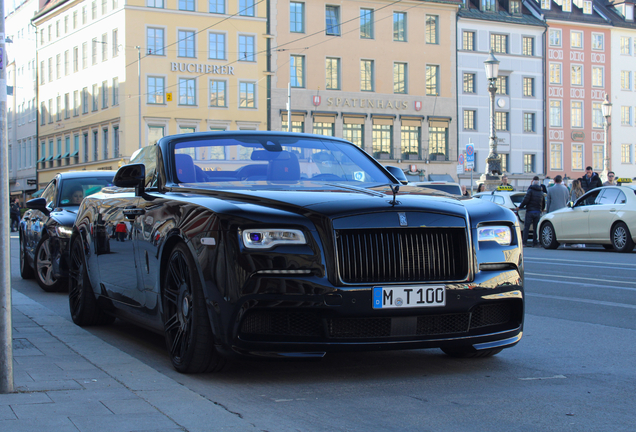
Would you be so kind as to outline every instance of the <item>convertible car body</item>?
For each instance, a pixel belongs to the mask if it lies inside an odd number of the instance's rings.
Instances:
[[[295,356],[321,356],[330,351],[424,348],[441,348],[450,355],[466,357],[491,355],[516,344],[522,336],[524,311],[523,258],[517,218],[510,210],[484,201],[406,187],[366,153],[347,141],[325,136],[272,132],[211,132],[163,137],[157,145],[145,147],[114,175],[114,186],[83,200],[73,231],[69,296],[72,319],[79,325],[106,324],[116,316],[163,333],[175,369],[184,372],[215,371],[232,355]],[[132,238],[115,242],[107,235],[121,222],[130,224]]]

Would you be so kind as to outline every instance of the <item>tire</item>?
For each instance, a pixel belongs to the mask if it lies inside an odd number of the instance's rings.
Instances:
[[[557,241],[556,234],[553,225],[549,222],[545,222],[540,229],[540,237],[541,245],[546,249],[554,249],[558,248],[559,244]]]
[[[610,240],[614,249],[618,252],[625,253],[631,252],[634,248],[634,242],[631,237],[631,234],[627,226],[624,222],[619,222],[612,227],[611,233]]]
[[[73,242],[71,247],[69,267],[69,304],[71,316],[74,323],[82,327],[87,326],[111,324],[116,318],[105,313],[98,305],[89,279],[88,272],[82,239],[78,237]]]
[[[20,274],[23,279],[33,279],[34,275],[34,269],[29,265],[28,260],[26,256],[26,251],[25,240],[21,235],[20,240],[20,249],[19,254]]]
[[[181,373],[196,373],[220,371],[225,365],[226,361],[216,350],[214,346],[214,338],[209,319],[200,279],[196,270],[196,266],[189,250],[183,243],[178,243],[170,253],[165,273],[162,279],[162,294],[163,318],[166,344],[174,368]]]
[[[35,277],[40,287],[47,292],[54,292],[58,291],[65,286],[64,281],[60,279],[54,279],[52,272],[53,272],[52,259],[50,248],[50,237],[45,236],[40,242],[36,249],[34,261]]]
[[[453,348],[442,348],[442,351],[446,354],[452,357],[459,358],[485,358],[493,356],[497,354],[503,350],[503,348],[494,348],[481,350],[477,350],[470,346],[469,347]]]

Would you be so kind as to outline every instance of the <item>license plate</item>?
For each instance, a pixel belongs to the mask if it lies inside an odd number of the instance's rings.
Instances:
[[[441,285],[434,286],[411,286],[389,287],[373,287],[373,309],[402,308],[428,307],[445,306],[446,299],[445,292],[445,287]]]

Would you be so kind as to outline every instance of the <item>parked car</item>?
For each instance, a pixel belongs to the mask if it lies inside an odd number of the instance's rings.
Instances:
[[[411,186],[427,188],[445,192],[454,195],[463,196],[462,192],[461,187],[458,183],[445,181],[425,181],[421,182],[409,182],[409,186]]]
[[[517,218],[508,209],[477,200],[464,200],[416,187],[404,186],[379,163],[350,142],[326,136],[278,132],[227,132],[194,133],[163,137],[157,144],[145,147],[114,175],[114,186],[83,200],[72,234],[69,300],[72,320],[79,325],[108,324],[117,316],[164,334],[172,365],[180,372],[218,371],[232,355],[322,357],[327,351],[426,348],[441,348],[446,354],[462,357],[486,357],[516,344],[522,336],[524,311],[523,262]],[[132,241],[112,242],[107,235],[121,220],[132,223]]]
[[[49,292],[67,288],[68,265],[67,261],[69,240],[80,203],[85,196],[98,192],[103,187],[112,185],[114,171],[76,171],[58,174],[46,187],[40,197],[29,200],[26,204],[28,209],[21,220],[19,232],[20,240],[20,268],[21,276],[26,279],[35,278],[42,289]]]
[[[594,189],[581,196],[575,203],[569,203],[567,207],[544,215],[539,222],[540,242],[545,249],[555,249],[561,244],[601,244],[607,249],[613,249],[619,252],[632,252],[636,241],[636,186],[627,183],[623,186],[607,186]]]

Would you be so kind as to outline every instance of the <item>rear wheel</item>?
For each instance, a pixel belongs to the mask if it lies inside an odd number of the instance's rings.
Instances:
[[[74,323],[81,326],[103,325],[110,324],[116,319],[112,316],[106,314],[98,305],[90,282],[82,240],[78,237],[73,242],[71,248],[69,268],[69,300],[70,312]]]
[[[612,245],[617,252],[627,253],[633,251],[635,244],[631,237],[631,234],[626,224],[622,222],[618,222],[611,230],[611,239]]]
[[[219,371],[225,366],[225,359],[214,349],[213,336],[201,284],[194,261],[189,250],[184,244],[180,243],[171,251],[162,283],[163,317],[166,343],[174,368],[178,371],[184,373],[195,373]]]
[[[553,225],[549,222],[545,222],[541,227],[540,231],[540,235],[541,245],[546,249],[554,249],[558,248],[559,244],[557,241],[556,234]]]
[[[26,252],[26,241],[21,236],[19,256],[20,260],[20,274],[23,279],[32,279],[34,276],[34,272],[32,267],[28,263]]]
[[[56,278],[53,274],[53,258],[51,250],[51,244],[50,237],[46,236],[41,241],[36,250],[34,263],[36,280],[42,289],[47,292],[54,292],[59,290],[63,285],[63,281]]]
[[[477,350],[470,346],[469,347],[451,348],[442,348],[442,351],[446,354],[452,357],[459,358],[484,358],[493,356],[501,352],[503,348],[494,348],[481,350]]]

